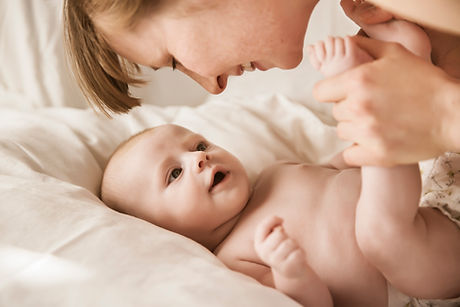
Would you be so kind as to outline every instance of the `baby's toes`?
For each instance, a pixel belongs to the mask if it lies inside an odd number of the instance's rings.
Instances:
[[[334,42],[334,46],[335,56],[342,57],[345,55],[345,40],[341,37],[335,37]]]
[[[317,70],[319,70],[321,65],[320,62],[317,57],[314,46],[310,45],[307,48],[307,52],[309,59],[310,62],[313,67]]]
[[[317,59],[320,64],[325,60],[326,51],[325,50],[325,43],[322,41],[320,41],[314,44],[314,49],[316,56]]]
[[[325,40],[325,46],[326,58],[332,59],[334,57],[335,53],[335,41],[334,37],[330,36]]]

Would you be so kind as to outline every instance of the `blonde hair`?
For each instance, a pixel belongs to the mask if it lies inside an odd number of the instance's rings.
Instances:
[[[118,113],[126,113],[132,108],[140,105],[139,99],[132,96],[129,90],[129,85],[141,85],[146,82],[136,76],[140,71],[139,66],[126,60],[115,53],[106,42],[102,34],[98,32],[91,18],[103,14],[109,16],[110,20],[115,20],[120,27],[133,27],[136,21],[149,12],[161,1],[143,0],[64,0],[64,27],[66,51],[79,86],[92,106],[97,108],[109,117],[111,112]]]
[[[94,25],[93,19],[102,16],[110,23],[120,29],[133,29],[141,18],[153,13],[160,14],[167,8],[174,7],[172,17],[182,17],[205,8],[210,8],[218,4],[213,0],[188,0],[184,1],[174,0],[64,0],[63,12],[64,20],[64,38],[66,51],[70,64],[81,90],[92,106],[97,108],[109,117],[113,113],[126,113],[132,108],[140,105],[140,99],[132,96],[129,90],[129,85],[138,86],[147,83],[139,77],[140,67],[117,54],[109,45],[103,36]],[[180,1],[181,5],[177,5]]]

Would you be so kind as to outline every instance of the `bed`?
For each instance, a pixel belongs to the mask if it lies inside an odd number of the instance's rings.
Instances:
[[[240,158],[252,181],[264,167],[280,159],[323,163],[347,145],[336,137],[329,105],[316,103],[311,95],[312,85],[322,77],[311,68],[306,59],[296,70],[248,73],[236,79],[231,79],[226,94],[210,96],[183,76],[165,69],[155,73],[145,72],[145,78],[152,80],[150,87],[132,90],[144,100],[143,106],[136,108],[129,114],[107,118],[88,107],[68,70],[62,45],[61,0],[1,0],[0,71],[0,306],[110,306],[114,307],[129,306],[299,306],[295,302],[276,290],[262,286],[253,279],[228,269],[211,253],[197,243],[133,217],[118,213],[106,207],[98,198],[101,176],[108,158],[118,144],[131,135],[146,128],[165,123],[176,123],[200,133]],[[336,0],[322,0],[315,11],[310,24],[306,45],[330,35],[353,34],[357,29],[343,15]]]

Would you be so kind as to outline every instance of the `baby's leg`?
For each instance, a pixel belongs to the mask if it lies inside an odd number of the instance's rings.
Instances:
[[[356,235],[359,246],[368,261],[378,268],[390,283],[403,292],[414,297],[427,298],[447,298],[460,296],[460,229],[445,216],[435,209],[429,208],[419,208],[419,202],[421,190],[421,181],[418,166],[414,165],[404,165],[391,168],[367,167],[362,167],[362,185],[361,194],[356,213]]]
[[[350,37],[329,37],[324,41],[320,41],[313,45],[308,46],[307,50],[311,64],[326,77],[335,75],[361,64],[372,61],[373,59],[369,54],[360,48],[352,41]]]
[[[368,25],[359,23],[364,32],[371,38],[389,42],[397,42],[413,53],[431,62],[431,43],[429,38],[425,31],[422,28],[415,24],[404,20],[392,20],[384,23]]]

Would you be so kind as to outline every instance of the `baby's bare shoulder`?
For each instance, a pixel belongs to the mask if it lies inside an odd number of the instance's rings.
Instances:
[[[288,172],[298,167],[306,168],[315,167],[315,165],[313,164],[301,162],[289,161],[280,160],[267,167],[260,173],[259,178],[261,177],[268,176],[272,176],[275,174],[284,172]],[[317,164],[316,167],[318,167]]]

